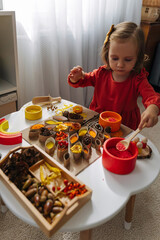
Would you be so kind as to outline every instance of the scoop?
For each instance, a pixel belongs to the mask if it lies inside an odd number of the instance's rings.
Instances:
[[[50,96],[36,96],[38,97],[34,97],[32,100],[32,103],[38,105],[42,105],[40,106],[51,104],[53,102],[61,102],[61,97],[56,97],[54,98]]]
[[[142,128],[142,129],[137,128],[129,137],[123,140],[119,141],[116,145],[116,149],[120,151],[124,151],[128,149],[129,146],[132,139],[147,125],[145,123]]]

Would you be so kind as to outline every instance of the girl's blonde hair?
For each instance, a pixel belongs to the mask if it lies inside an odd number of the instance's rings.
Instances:
[[[122,41],[127,40],[131,38],[134,40],[137,45],[137,52],[138,50],[137,57],[137,61],[133,70],[138,73],[139,73],[143,66],[145,58],[144,50],[145,46],[145,41],[144,34],[141,28],[136,24],[132,22],[123,22],[116,25],[117,26],[112,26],[108,34],[107,35],[102,48],[101,55],[103,61],[109,66],[108,56],[110,41],[114,40],[118,40]]]

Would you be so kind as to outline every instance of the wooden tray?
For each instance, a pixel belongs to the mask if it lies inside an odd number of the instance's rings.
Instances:
[[[29,169],[29,173],[35,176],[40,183],[41,178],[37,174],[37,170],[42,163],[47,162],[51,166],[60,170],[63,177],[69,181],[67,182],[72,182],[81,185],[81,186],[85,184],[80,181],[72,174],[65,168],[36,145],[27,147],[18,147],[10,151],[4,159],[0,163],[0,176],[2,180],[6,186],[21,204],[35,221],[39,226],[44,233],[49,237],[51,236],[69,219],[88,201],[91,199],[92,191],[89,187],[85,185],[86,192],[80,196],[76,196],[72,199],[69,199],[67,195],[62,194],[61,192],[57,195],[53,192],[51,187],[46,187],[51,194],[59,201],[63,204],[63,209],[60,213],[56,214],[54,218],[52,223],[49,223],[46,219],[33,204],[24,194],[21,189],[19,189],[14,183],[10,181],[8,176],[3,172],[3,164],[7,162],[10,157],[16,152],[20,152],[25,149],[33,148],[38,151],[42,155],[42,159],[33,165]],[[62,188],[63,193],[64,188]],[[68,199],[66,202],[66,198]]]
[[[71,153],[70,163],[69,168],[68,166],[69,171],[75,175],[79,174],[82,171],[91,164],[95,161],[101,156],[101,152],[96,150],[92,145],[90,153],[90,157],[86,160],[85,160],[82,155],[78,161],[74,161],[72,154]],[[100,116],[97,113],[89,109],[84,108],[84,112],[86,115],[87,116],[85,120],[87,121],[86,123],[81,126],[86,126],[91,127],[93,124],[98,123],[98,119],[97,116]],[[22,136],[26,141],[32,145],[36,145],[42,149],[45,150],[45,145],[38,140],[40,139],[30,139],[29,136],[30,126],[22,131]],[[121,124],[121,126],[120,131],[116,132],[113,135],[112,133],[112,137],[117,136],[121,133],[120,137],[124,137],[128,135],[132,130],[125,126]],[[55,149],[54,153],[50,155],[53,157],[53,158],[63,166],[64,166],[64,162],[62,160],[57,157],[57,149]],[[50,119],[51,120],[53,121],[53,118],[49,118],[45,120],[38,123],[43,124],[45,125],[45,121]]]

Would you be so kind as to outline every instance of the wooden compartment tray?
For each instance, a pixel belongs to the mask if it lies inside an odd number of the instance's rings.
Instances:
[[[49,237],[50,237],[69,219],[88,201],[91,200],[92,190],[71,173],[64,167],[59,163],[43,151],[42,149],[35,145],[31,145],[33,146],[23,147],[20,146],[10,151],[4,159],[0,163],[0,175],[1,179],[10,191],[26,210],[39,226],[44,233]],[[7,168],[12,159],[16,154],[21,156],[25,151],[33,150],[39,154],[39,159],[28,167],[28,171],[26,175],[23,183],[19,183],[11,181],[7,175],[9,171]],[[41,205],[37,205],[34,201],[36,194],[39,195],[39,191],[43,192],[44,189],[48,191],[46,197],[46,201],[50,200],[48,196],[52,197],[53,201],[52,211],[57,203],[62,205],[62,209],[60,212],[56,213],[50,212],[46,214],[44,208],[45,202]],[[32,185],[34,180],[37,187],[38,192],[33,196],[28,198],[27,193],[32,187],[24,187],[24,183],[30,178],[32,181]],[[54,175],[53,169],[60,172],[59,176],[56,178],[60,180],[54,180],[57,179],[53,177],[53,183],[51,178],[47,183],[43,181],[49,178],[46,178]],[[53,216],[52,221],[47,221],[51,214],[55,216]],[[61,184],[57,191],[57,185],[55,190],[55,183]],[[79,192],[76,196],[74,190],[79,188]],[[45,166],[48,166],[47,171],[45,171]],[[37,158],[35,156],[34,160]],[[84,189],[82,193],[82,188]],[[22,157],[22,161],[24,160]]]

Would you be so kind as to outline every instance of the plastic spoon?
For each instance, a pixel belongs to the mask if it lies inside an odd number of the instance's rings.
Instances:
[[[116,144],[116,149],[120,151],[124,151],[128,149],[129,146],[132,139],[147,125],[145,123],[142,128],[142,129],[137,128],[129,137],[123,140],[122,140]]]

